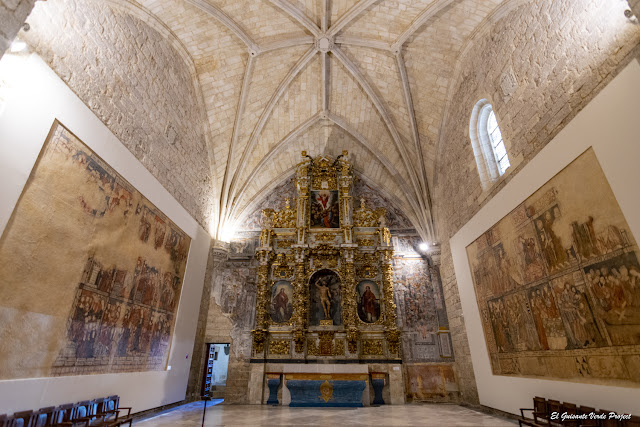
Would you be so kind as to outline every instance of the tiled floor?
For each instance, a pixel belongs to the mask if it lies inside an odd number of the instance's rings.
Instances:
[[[443,426],[496,427],[505,426],[512,427],[518,423],[509,420],[489,415],[455,405],[441,404],[423,404],[358,408],[297,408],[250,405],[228,405],[220,404],[206,408],[205,426],[309,426],[316,425],[345,427],[349,426]],[[141,427],[200,426],[202,422],[203,402],[197,402],[182,406],[143,421],[134,424]]]

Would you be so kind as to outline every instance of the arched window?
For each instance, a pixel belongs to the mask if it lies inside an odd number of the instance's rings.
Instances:
[[[497,119],[493,110],[492,109],[488,116],[487,125],[487,131],[492,144],[493,152],[495,156],[500,175],[502,175],[510,165],[506,149],[499,126],[498,127]]]
[[[483,189],[488,189],[492,183],[505,173],[510,164],[507,152],[498,123],[496,116],[491,105],[486,99],[481,99],[474,107],[471,118],[470,125],[470,136],[475,157]]]

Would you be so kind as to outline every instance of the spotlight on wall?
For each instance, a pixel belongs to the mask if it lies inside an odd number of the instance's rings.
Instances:
[[[426,252],[429,248],[429,244],[427,243],[420,243],[419,248],[420,251],[422,252]]]
[[[27,46],[26,42],[23,41],[16,38],[12,43],[10,47],[10,52],[13,53],[17,53],[21,52],[25,50]]]

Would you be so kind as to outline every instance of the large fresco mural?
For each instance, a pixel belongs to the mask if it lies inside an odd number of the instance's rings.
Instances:
[[[56,122],[0,241],[0,362],[0,378],[5,379],[165,369],[189,251],[190,238],[137,190],[65,128]]]
[[[229,362],[233,364],[235,360],[249,360],[251,349],[251,330],[254,326],[255,318],[256,289],[255,280],[257,269],[257,263],[255,258],[243,260],[229,259],[220,266],[214,279],[211,295],[211,303],[208,320],[207,334],[218,334],[221,329],[225,329],[223,317],[227,319],[230,329],[229,334],[232,339],[231,350],[233,354]]]
[[[397,309],[398,326],[403,330],[403,355],[405,362],[440,362],[453,360],[449,333],[441,333],[448,330],[448,321],[440,279],[439,269],[435,266],[429,266],[428,261],[414,254],[408,257],[398,256],[394,257],[394,298]],[[408,237],[398,237],[402,245],[407,245],[415,239]]]
[[[640,382],[640,272],[638,246],[593,151],[589,149],[466,248],[494,374],[559,378],[585,382],[600,381],[637,387]]]

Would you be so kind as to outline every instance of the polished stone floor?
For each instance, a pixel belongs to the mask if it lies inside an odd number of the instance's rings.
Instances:
[[[518,423],[506,419],[489,415],[456,405],[444,404],[423,404],[358,408],[297,408],[250,405],[213,405],[206,410],[205,426],[311,426],[315,425],[332,426],[374,426],[378,427],[391,426],[441,426],[498,427],[505,426],[512,427]],[[200,426],[202,422],[203,402],[196,402],[179,407],[133,424],[140,427]]]

